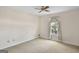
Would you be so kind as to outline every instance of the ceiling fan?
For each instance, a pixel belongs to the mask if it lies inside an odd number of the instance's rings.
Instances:
[[[47,12],[49,12],[48,8],[50,7],[48,6],[42,6],[39,8],[34,8],[41,11],[37,12],[40,13],[44,11]]]

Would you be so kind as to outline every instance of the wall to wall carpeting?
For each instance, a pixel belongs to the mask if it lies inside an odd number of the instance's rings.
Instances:
[[[62,35],[62,41],[69,44],[78,45],[79,47],[79,9],[74,9],[76,10],[67,11],[59,13],[49,15],[45,16],[42,16],[40,22],[41,23],[40,28],[40,36],[44,38],[47,38],[48,40],[49,36],[49,26],[48,28],[49,24],[50,19],[49,18],[53,16],[59,16],[58,21],[59,19],[61,27]]]

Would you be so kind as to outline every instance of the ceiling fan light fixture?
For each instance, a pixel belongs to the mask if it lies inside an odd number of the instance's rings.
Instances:
[[[48,8],[50,7],[48,6],[40,6],[40,8],[34,8],[41,11],[37,12],[40,13],[44,11],[47,12],[49,12]]]

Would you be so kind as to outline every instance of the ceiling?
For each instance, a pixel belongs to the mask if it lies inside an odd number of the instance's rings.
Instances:
[[[40,16],[50,14],[62,12],[71,10],[75,9],[79,9],[79,7],[77,6],[49,6],[51,7],[47,10],[50,10],[50,12],[46,12],[44,11],[40,13],[37,13],[40,11],[34,8],[40,8],[40,6],[10,6],[12,7],[8,7],[10,8],[21,11],[31,13],[31,14]]]

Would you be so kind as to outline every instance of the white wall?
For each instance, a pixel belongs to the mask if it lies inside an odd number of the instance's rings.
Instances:
[[[1,49],[15,45],[23,42],[31,40],[37,37],[39,33],[39,17],[26,13],[23,13],[19,11],[14,10],[4,7],[0,7],[0,49]]]
[[[49,22],[48,24],[49,21],[49,18],[53,16],[59,16],[58,20],[62,23],[61,24],[62,38],[63,42],[75,45],[78,45],[79,47],[79,8],[78,10],[74,10],[66,12],[64,12],[56,14],[52,14],[47,16],[42,16],[41,19],[40,23],[41,21],[40,29],[40,33],[41,37],[46,38],[48,39],[49,33],[48,34],[48,30],[49,32],[48,27]]]
[[[40,35],[43,39],[44,38],[48,39],[49,35],[49,17],[48,16],[44,16],[40,18]]]
[[[11,9],[9,9],[5,7],[3,8],[4,7],[0,7],[0,49],[1,49],[15,45],[23,42],[31,40],[37,37],[40,32],[40,36],[44,38],[49,39],[48,36],[49,38],[49,34],[48,30],[49,32],[48,28],[49,30],[48,24],[49,26],[49,18],[52,16],[59,16],[59,21],[61,22],[62,38],[63,42],[65,42],[71,44],[78,45],[79,47],[79,25],[78,27],[79,23],[79,10],[75,10],[67,12],[60,13],[56,14],[52,14],[47,16],[43,16],[39,18],[39,17],[26,13],[18,11]],[[39,26],[40,23],[40,28]],[[9,40],[9,44],[8,42]]]

